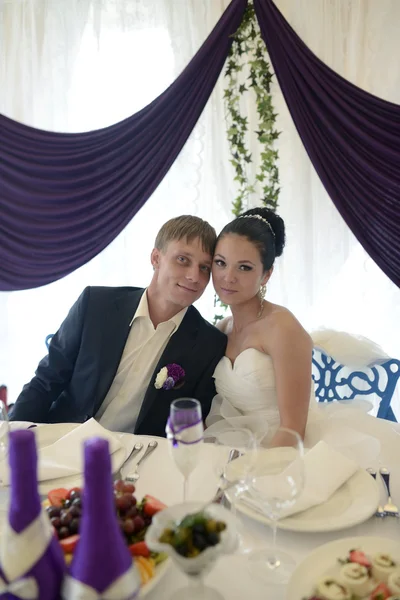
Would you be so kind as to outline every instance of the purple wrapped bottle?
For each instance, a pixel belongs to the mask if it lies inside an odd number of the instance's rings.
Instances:
[[[108,441],[100,438],[93,438],[86,441],[84,447],[84,456],[85,462],[84,473],[83,511],[80,526],[80,539],[75,551],[69,574],[64,582],[62,597],[66,600],[83,600],[99,597],[122,600],[132,600],[138,595],[140,588],[140,578],[120,529],[117,519],[113,489],[110,454]]]
[[[0,554],[0,595],[8,599],[51,600],[59,600],[66,568],[63,554],[58,541],[55,537],[49,520],[41,505],[37,482],[37,454],[34,433],[30,430],[18,430],[9,434],[9,462],[11,470],[11,487],[8,520],[2,526]]]

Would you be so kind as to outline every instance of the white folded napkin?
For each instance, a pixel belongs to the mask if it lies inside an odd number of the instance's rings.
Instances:
[[[304,455],[304,467],[305,481],[303,490],[294,504],[282,511],[282,518],[292,515],[327,501],[339,487],[345,483],[359,468],[356,462],[348,458],[339,452],[330,447],[326,442],[321,441]],[[241,501],[259,512],[263,512],[261,502],[253,496],[245,495]],[[257,480],[257,487],[260,493],[260,499],[263,495],[263,480],[261,478]],[[265,494],[266,498],[271,495],[271,491],[266,489]]]
[[[111,455],[113,460],[118,452],[118,458],[121,459],[119,450],[123,448],[122,444],[114,434],[100,425],[95,419],[90,419],[77,427],[60,438],[54,443],[41,448],[40,445],[40,426],[32,429],[38,436],[38,481],[42,482],[44,481],[76,475],[82,473],[84,464],[83,443],[86,439],[93,437],[100,437],[109,441]],[[7,461],[3,461],[0,465],[0,479],[7,485],[9,482],[9,471]],[[46,428],[51,428],[51,425],[46,425]],[[119,468],[114,463],[113,468]],[[121,463],[125,456],[125,449],[124,454]]]
[[[41,481],[78,474],[83,472],[83,442],[92,437],[100,437],[109,441],[110,451],[111,456],[123,447],[114,434],[100,425],[96,420],[92,418],[65,435],[52,444],[43,448],[38,447],[38,480]]]

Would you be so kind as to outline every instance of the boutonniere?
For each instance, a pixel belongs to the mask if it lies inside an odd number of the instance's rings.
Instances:
[[[180,387],[184,384],[185,371],[179,364],[173,363],[162,368],[157,375],[154,385],[156,389],[161,389],[169,390],[175,387]]]

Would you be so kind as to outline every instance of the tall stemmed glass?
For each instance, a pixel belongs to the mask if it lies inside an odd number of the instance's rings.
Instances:
[[[184,477],[183,492],[183,501],[185,502],[187,498],[188,480],[190,475],[197,465],[199,457],[200,445],[203,440],[203,426],[201,405],[198,400],[190,398],[181,398],[172,402],[170,408],[170,415],[167,424],[166,430],[167,438],[170,442],[170,451],[173,459],[177,467]]]
[[[211,456],[209,454],[209,461],[213,468],[214,473],[218,478],[218,490],[213,498],[213,502],[220,502],[229,508],[236,517],[236,504],[244,493],[249,489],[254,462],[256,458],[256,450],[257,444],[255,436],[249,429],[229,426],[226,422],[222,422],[219,426],[213,425],[210,431],[206,430],[204,434],[204,444],[214,446]],[[240,553],[246,553],[250,549],[246,546],[239,521],[237,525],[238,537],[238,549]]]
[[[248,501],[262,510],[269,520],[272,531],[272,545],[268,548],[250,553],[250,558],[258,573],[267,581],[273,583],[283,583],[287,582],[295,566],[295,561],[288,555],[277,550],[276,538],[278,521],[284,515],[284,511],[292,507],[296,502],[304,486],[304,450],[302,441],[298,433],[286,428],[279,428],[272,442],[276,446],[257,449],[257,457],[253,472]]]
[[[225,491],[229,493],[229,500],[231,503],[239,498],[242,493],[248,489],[248,482],[255,460],[256,440],[252,432],[245,428],[236,428],[226,425],[224,421],[218,428],[214,424],[211,430],[206,430],[204,434],[204,444],[213,444],[214,450],[210,458],[214,473],[219,478],[219,492],[222,498]]]

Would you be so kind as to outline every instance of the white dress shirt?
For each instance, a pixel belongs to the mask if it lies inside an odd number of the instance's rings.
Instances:
[[[95,417],[105,428],[115,431],[128,432],[133,432],[145,394],[154,371],[159,360],[172,335],[178,330],[188,308],[182,310],[168,321],[160,323],[155,329],[150,318],[146,290],[143,294],[131,323],[131,327],[115,377],[103,402]]]

